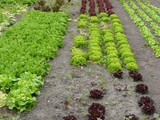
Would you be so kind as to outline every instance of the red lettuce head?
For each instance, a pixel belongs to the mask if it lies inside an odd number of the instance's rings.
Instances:
[[[142,84],[137,84],[139,85],[136,85],[135,91],[139,93],[144,94],[148,93],[148,87],[146,85]]]
[[[150,115],[154,113],[155,111],[155,107],[152,105],[147,104],[142,107],[142,112],[144,112],[146,114]]]
[[[142,75],[136,71],[131,71],[129,72],[130,78],[131,76],[134,80],[135,81],[141,81],[142,79]]]
[[[77,118],[73,116],[69,115],[70,116],[63,117],[63,120],[77,120]]]
[[[138,102],[138,103],[140,107],[146,105],[153,105],[154,103],[154,102],[150,97],[146,96],[147,97],[142,96]]]
[[[113,75],[115,77],[121,79],[123,78],[123,72],[121,71],[116,71],[118,72],[114,72]]]
[[[103,91],[99,89],[94,89],[96,90],[91,90],[90,92],[90,96],[91,98],[100,99],[103,97],[104,93]]]
[[[97,118],[99,118],[103,120],[105,119],[104,114],[105,116],[105,107],[102,105],[98,103],[91,103],[93,104],[89,107],[88,111],[90,115],[89,116],[89,120],[97,120]]]

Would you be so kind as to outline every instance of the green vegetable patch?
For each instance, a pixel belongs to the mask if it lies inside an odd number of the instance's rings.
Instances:
[[[1,64],[0,69],[0,88],[4,93],[8,93],[7,102],[7,106],[11,109],[16,109],[21,112],[30,109],[36,102],[35,96],[40,95],[39,89],[43,84],[43,77],[47,74],[50,69],[50,65],[48,61],[51,59],[55,58],[57,54],[58,48],[63,47],[63,43],[62,41],[64,36],[66,32],[68,15],[62,12],[52,13],[48,13],[37,11],[30,11],[17,23],[10,28],[4,32],[0,38],[0,59],[1,57],[0,64]]]

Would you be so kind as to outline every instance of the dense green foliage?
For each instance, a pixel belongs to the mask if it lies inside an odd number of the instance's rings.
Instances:
[[[101,38],[100,29],[97,23],[95,22],[96,23],[91,23],[89,27],[89,46],[88,48],[89,60],[93,62],[97,62],[98,63],[102,61],[102,56],[103,56],[101,48],[100,44],[101,46]],[[90,22],[92,22],[91,20]]]
[[[0,52],[1,58],[0,65],[1,63],[0,70],[0,74],[11,74],[12,76],[19,77],[21,73],[28,72],[28,71],[35,74],[44,76],[49,69],[49,65],[47,62],[48,59],[56,57],[56,53],[58,49],[58,47],[62,47],[62,39],[64,34],[65,34],[67,24],[67,15],[63,13],[44,13],[35,11],[31,11],[15,25],[7,30],[0,38]]]
[[[75,66],[82,66],[87,64],[87,55],[88,57],[87,53],[83,52],[81,49],[74,47],[71,49],[72,59],[71,57],[71,62],[70,63]]]
[[[54,58],[57,54],[58,48],[63,46],[62,41],[64,35],[66,31],[67,23],[68,16],[64,13],[60,12],[54,13],[46,13],[38,11],[30,11],[17,23],[12,27],[5,31],[0,38],[0,58],[1,56],[0,65],[1,63],[0,70],[0,89],[5,92],[9,92],[7,100],[7,104],[11,110],[12,109],[15,108],[22,112],[27,109],[32,107],[35,102],[34,96],[39,94],[39,88],[43,83],[42,77],[47,74],[50,68],[50,64],[47,62],[52,58]]]
[[[83,48],[87,47],[87,42],[85,37],[81,35],[77,36],[75,36],[74,39],[74,46],[78,48]]]
[[[32,4],[36,2],[38,0],[1,0],[0,3],[1,4],[12,4],[16,3],[27,4]]]
[[[9,109],[13,109],[14,108],[21,112],[27,110],[28,110],[36,103],[36,99],[35,96],[40,94],[39,89],[42,84],[43,86],[43,82],[42,77],[38,76],[37,76],[34,74],[32,74],[27,72],[23,74],[21,74],[20,78],[15,79],[18,81],[13,85],[12,83],[13,87],[12,86],[11,90],[8,95],[7,100],[7,107],[8,105]]]

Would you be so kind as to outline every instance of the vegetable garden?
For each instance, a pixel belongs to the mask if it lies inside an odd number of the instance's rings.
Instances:
[[[160,84],[159,80],[160,60],[160,48],[159,44],[160,32],[160,1],[152,0],[80,0],[20,0],[0,0],[0,7],[0,69],[0,119],[5,120],[96,120],[160,120],[160,106],[159,95]]]

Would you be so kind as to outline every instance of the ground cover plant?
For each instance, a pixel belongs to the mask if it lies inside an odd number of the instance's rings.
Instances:
[[[31,108],[35,104],[36,100],[35,96],[39,94],[39,87],[43,85],[43,81],[42,77],[47,74],[50,68],[49,62],[48,64],[49,59],[54,58],[57,54],[58,48],[63,46],[62,40],[66,30],[67,24],[67,20],[68,16],[64,13],[61,12],[57,13],[48,13],[48,14],[41,12],[35,11],[31,11],[26,14],[18,23],[4,32],[0,39],[1,43],[1,62],[0,75],[1,73],[0,89],[4,92],[8,93],[7,102],[7,106],[11,109],[16,109],[21,112]],[[6,52],[8,53],[6,56]]]
[[[23,4],[29,4],[29,5],[34,3],[38,0],[1,0],[0,3],[3,4],[14,4],[18,3]]]

